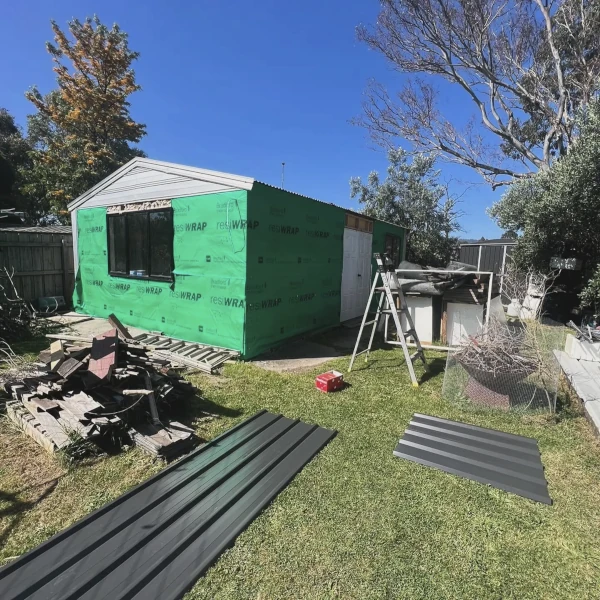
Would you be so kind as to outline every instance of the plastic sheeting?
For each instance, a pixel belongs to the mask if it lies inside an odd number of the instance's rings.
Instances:
[[[248,196],[248,220],[256,225],[249,231],[247,278],[247,308],[245,356],[253,356],[274,346],[282,340],[310,331],[332,326],[339,323],[345,211],[340,208],[257,183]]]
[[[77,216],[78,232],[79,264],[74,301],[77,311],[103,318],[114,312],[126,324],[150,330],[158,330],[177,338],[230,348],[242,352],[244,339],[246,255],[249,228],[253,225],[247,222],[247,194],[244,190],[178,199],[172,201],[174,216],[174,282],[145,281],[140,279],[113,277],[108,274],[106,216],[106,208],[80,209]]]

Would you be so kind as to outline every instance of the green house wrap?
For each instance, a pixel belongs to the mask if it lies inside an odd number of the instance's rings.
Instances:
[[[342,277],[344,265],[344,233],[347,226],[347,210],[245,178],[136,158],[70,205],[76,230],[78,264],[73,302],[78,312],[100,317],[116,314],[125,324],[190,341],[237,350],[247,359],[276,346],[286,339],[339,324]],[[116,275],[110,267],[108,224],[110,207],[160,200],[172,208],[172,278],[160,280],[142,277],[145,273],[137,271]],[[392,237],[403,248],[405,229],[371,219],[372,252],[384,252]]]

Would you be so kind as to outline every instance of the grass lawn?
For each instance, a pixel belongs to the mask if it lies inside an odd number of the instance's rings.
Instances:
[[[206,398],[229,415],[197,424],[198,433],[207,440],[262,408],[338,430],[338,436],[305,468],[195,586],[187,599],[400,598],[537,599],[600,598],[600,444],[579,412],[566,408],[558,418],[546,415],[522,416],[461,410],[440,398],[445,356],[430,354],[436,374],[417,389],[412,387],[396,350],[377,350],[368,365],[359,360],[354,371],[345,377],[351,387],[329,396],[314,389],[314,376],[327,368],[348,369],[345,357],[303,374],[266,372],[251,364],[227,365],[223,377],[191,376]],[[99,460],[66,471],[28,439],[3,422],[0,431],[0,559],[4,562],[28,549],[161,468],[136,450]],[[391,452],[413,413],[417,411],[538,438],[553,506],[544,505],[394,457]]]

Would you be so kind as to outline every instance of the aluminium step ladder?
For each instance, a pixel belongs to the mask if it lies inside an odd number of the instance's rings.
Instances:
[[[420,359],[423,363],[426,372],[429,371],[422,347],[395,272],[393,264],[387,254],[374,253],[377,264],[377,271],[375,275],[350,363],[349,370],[350,372],[356,357],[362,354],[366,354],[365,361],[367,360],[372,347],[374,336],[383,315],[385,319],[384,336],[384,343],[401,346],[403,351],[413,386],[418,387],[418,383],[413,364],[416,359]],[[372,327],[367,348],[359,352],[358,351],[364,329],[370,324]],[[375,317],[372,321],[367,321],[372,301],[376,292],[380,292],[380,296]],[[396,328],[398,341],[394,341],[387,338],[389,316],[393,319]],[[411,355],[407,343],[407,338],[412,338],[416,346],[416,351]],[[403,315],[408,326],[407,330],[403,329],[400,314]],[[379,276],[382,281],[382,286],[378,287]],[[398,298],[399,308],[395,305]]]

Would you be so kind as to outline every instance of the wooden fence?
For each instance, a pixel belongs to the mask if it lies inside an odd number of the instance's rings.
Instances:
[[[47,227],[20,227],[0,228],[0,276],[3,272],[3,267],[14,273],[13,280],[18,293],[22,299],[35,303],[40,297],[55,296],[63,296],[70,306],[74,287],[74,268],[72,235],[70,227],[56,226]]]

